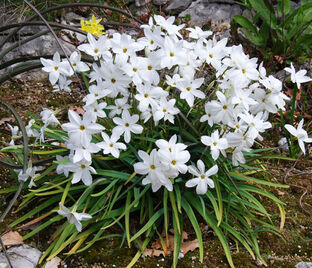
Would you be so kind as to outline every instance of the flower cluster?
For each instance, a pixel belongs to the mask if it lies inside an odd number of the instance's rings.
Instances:
[[[217,161],[220,155],[230,158],[234,166],[245,162],[244,152],[250,151],[256,139],[262,140],[261,134],[272,126],[268,119],[270,113],[277,113],[280,109],[285,110],[285,101],[289,99],[282,91],[282,82],[271,75],[267,75],[262,63],[258,64],[256,58],[251,58],[244,53],[242,46],[227,46],[227,39],[217,40],[210,31],[203,31],[199,28],[185,28],[189,33],[189,39],[184,40],[180,32],[184,25],[174,25],[174,16],[167,19],[156,14],[147,25],[143,25],[144,37],[136,40],[129,35],[117,33],[110,36],[99,33],[97,39],[88,31],[88,42],[80,45],[78,49],[92,57],[94,61],[91,68],[81,61],[81,55],[74,51],[70,57],[71,65],[65,60],[61,60],[59,54],[55,54],[53,60],[41,59],[44,71],[49,72],[49,79],[56,90],[69,90],[70,80],[66,80],[74,73],[90,71],[87,75],[90,79],[89,93],[83,99],[85,112],[82,117],[73,111],[68,111],[69,123],[62,124],[62,128],[68,135],[65,143],[70,152],[69,156],[57,160],[68,160],[58,166],[57,172],[68,176],[69,172],[73,172],[72,184],[81,181],[88,186],[92,183],[92,175],[97,173],[92,164],[92,155],[100,152],[119,158],[121,150],[126,150],[134,137],[143,133],[149,121],[157,127],[160,123],[166,125],[175,124],[177,115],[188,108],[188,115],[192,110],[199,111],[199,121],[205,130],[199,137],[203,145],[207,147],[206,153],[211,161]],[[196,192],[203,195],[207,190],[207,185],[214,187],[213,181],[209,177],[217,173],[218,167],[214,164],[207,172],[203,161],[198,160],[197,167],[187,167],[187,162],[192,158],[186,144],[177,142],[177,136],[173,135],[169,140],[159,139],[155,142],[158,149],[154,149],[149,153],[138,149],[138,155],[144,161],[135,164],[134,169],[139,174],[146,175],[141,184],[152,184],[152,190],[157,191],[162,185],[172,192],[174,179],[187,171],[197,177],[186,182],[187,187],[197,186]],[[295,74],[292,69],[285,69],[292,73],[292,80],[297,83],[308,81],[304,74]],[[206,69],[213,74],[209,74],[211,85],[208,89],[205,85]],[[59,122],[52,118],[46,125]],[[305,135],[300,141],[310,142]],[[99,22],[93,18],[93,25]],[[293,128],[286,128],[295,133]]]

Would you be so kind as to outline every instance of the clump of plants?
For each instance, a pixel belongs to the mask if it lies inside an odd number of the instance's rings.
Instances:
[[[253,44],[261,50],[264,57],[277,55],[289,59],[294,59],[296,56],[304,54],[307,58],[311,54],[312,36],[312,5],[311,1],[301,0],[299,7],[295,9],[291,7],[291,0],[278,0],[275,6],[272,1],[266,0],[242,0],[241,3],[251,14],[251,20],[244,16],[238,15],[234,17],[233,22],[240,26],[243,33],[248,39]]]
[[[141,25],[145,35],[137,40],[126,34],[98,34],[98,20],[94,19],[85,25],[89,26],[87,42],[77,47],[68,60],[55,53],[52,59],[41,58],[43,70],[49,73],[49,79],[55,91],[71,91],[71,77],[75,73],[80,74],[88,90],[81,112],[68,110],[68,122],[61,124],[57,117],[59,112],[44,109],[38,117],[34,114],[25,129],[29,138],[29,153],[41,160],[22,159],[24,145],[14,145],[14,136],[10,146],[0,150],[15,157],[9,162],[28,163],[28,167],[16,172],[16,180],[25,182],[29,189],[17,210],[36,206],[9,226],[14,227],[39,214],[41,225],[23,237],[27,239],[49,227],[55,230],[50,239],[51,243],[39,261],[50,260],[65,250],[68,254],[79,253],[91,247],[95,242],[111,237],[121,237],[130,248],[136,244],[139,249],[128,267],[132,267],[153,239],[159,238],[165,253],[169,229],[173,229],[174,239],[173,267],[177,266],[184,225],[191,224],[198,239],[200,262],[204,255],[202,232],[199,222],[205,222],[219,238],[230,266],[234,267],[228,241],[234,241],[244,247],[250,254],[252,259],[256,258],[266,264],[259,251],[258,234],[264,231],[279,235],[285,220],[284,204],[269,191],[268,187],[287,187],[251,175],[264,170],[253,165],[253,161],[261,157],[261,152],[272,148],[259,149],[257,145],[262,139],[262,134],[272,126],[268,116],[284,109],[288,98],[282,91],[282,82],[271,75],[267,76],[262,64],[244,53],[242,46],[227,46],[227,39],[217,40],[210,31],[203,31],[199,28],[185,28],[189,33],[189,39],[184,39],[180,32],[185,26],[174,24],[175,19],[155,15],[147,25]],[[280,229],[273,225],[270,215],[262,204],[260,196],[271,199],[279,208],[281,219]],[[93,58],[92,65],[81,61],[81,52]],[[298,133],[299,142],[311,142],[303,137]],[[118,226],[120,232],[112,233],[112,226]],[[46,159],[52,159],[53,163],[44,165]],[[136,233],[131,233],[132,226],[136,226]],[[294,129],[287,127],[294,136]]]

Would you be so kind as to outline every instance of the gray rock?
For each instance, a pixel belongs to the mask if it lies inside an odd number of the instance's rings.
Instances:
[[[189,13],[191,17],[191,24],[195,25],[202,26],[206,24],[211,20],[215,24],[222,22],[230,22],[234,16],[242,14],[242,8],[238,5],[222,4],[210,3],[206,0],[198,0],[192,3],[190,7],[179,15],[179,17],[185,17]]]
[[[22,245],[17,247],[13,247],[7,250],[7,253],[14,268],[35,268],[38,262],[41,255],[40,251],[27,245]],[[3,268],[9,267],[7,264],[6,259],[3,253],[0,253],[0,267]]]
[[[16,48],[12,51],[5,55],[3,59],[6,61],[11,60],[17,57],[24,56],[30,56],[47,55],[54,54],[57,50],[60,54],[64,54],[63,53],[59,46],[57,42],[52,35],[53,34],[46,34],[35,39]],[[60,41],[62,45],[63,45],[66,52],[68,54],[75,50],[75,46],[61,40]],[[13,43],[6,43],[3,49],[9,48],[12,44]],[[21,37],[21,41],[22,40],[26,37]]]
[[[295,265],[297,266],[294,267],[299,268],[312,268],[312,262],[301,262]]]
[[[206,2],[213,3],[224,3],[231,4],[235,4],[236,0],[206,0]]]
[[[83,20],[87,20],[87,18],[81,16],[73,12],[67,12],[64,17],[65,21],[69,22],[73,22],[77,23],[77,21],[80,25],[80,20],[83,19]]]
[[[156,5],[163,5],[167,4],[168,0],[153,0],[153,4]]]
[[[176,14],[188,8],[189,6],[192,2],[192,0],[172,0],[168,6],[167,5],[166,11],[169,11]]]
[[[152,0],[135,0],[135,5],[136,7],[140,7],[145,5],[151,1]]]

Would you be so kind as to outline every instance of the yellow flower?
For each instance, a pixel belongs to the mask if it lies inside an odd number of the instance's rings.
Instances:
[[[105,34],[104,30],[104,26],[101,25],[100,22],[103,19],[96,20],[95,16],[93,15],[92,14],[92,18],[90,21],[86,20],[87,21],[81,20],[81,30],[85,31],[94,35],[97,36],[101,34]]]

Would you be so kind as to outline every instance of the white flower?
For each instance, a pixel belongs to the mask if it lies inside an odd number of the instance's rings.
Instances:
[[[70,224],[75,224],[76,228],[78,232],[81,232],[82,228],[82,225],[80,221],[91,219],[92,217],[91,215],[84,213],[79,213],[71,211],[67,208],[60,202],[59,205],[61,209],[57,211],[58,214],[62,216],[66,217]]]
[[[79,142],[81,141],[76,142],[78,141],[71,139],[66,143],[66,147],[71,150],[71,153],[73,156],[72,160],[74,164],[82,160],[91,161],[91,155],[94,153],[96,153],[101,150],[100,149],[96,144],[90,142],[84,143]]]
[[[105,114],[104,108],[106,108],[107,104],[108,103],[104,102],[98,103],[97,101],[88,106],[86,105],[82,107],[86,110],[86,113],[89,113],[91,117],[92,122],[96,122],[97,121],[97,117],[104,118],[106,117],[106,112]]]
[[[176,100],[174,99],[172,99],[168,101],[167,100],[166,98],[161,98],[159,102],[155,112],[153,114],[153,118],[155,122],[157,122],[162,119],[164,119],[164,121],[168,120],[170,123],[174,124],[174,115],[178,114],[180,111],[179,109],[175,107]]]
[[[112,48],[113,52],[117,54],[116,57],[116,61],[125,63],[128,59],[130,55],[130,57],[134,57],[136,56],[136,52],[141,50],[145,47],[144,46],[143,44],[135,41],[130,35],[124,34],[115,33],[114,32],[112,40],[111,38]]]
[[[39,166],[33,166],[35,167],[31,167],[27,168],[25,172],[22,171],[24,170],[20,170],[18,176],[18,180],[21,181],[26,182],[29,177],[31,178],[30,187],[29,187],[30,189],[33,184],[34,186],[33,179],[35,179],[38,175],[35,173],[38,171],[40,171],[44,169],[43,167]]]
[[[65,76],[64,75],[60,75],[59,77],[58,84],[56,84],[52,87],[54,88],[53,92],[65,91],[66,92],[71,92],[71,90],[69,86],[72,82],[72,80],[67,80]]]
[[[295,69],[292,63],[291,64],[291,68],[286,67],[286,68],[283,69],[291,74],[291,80],[292,82],[297,84],[298,89],[300,88],[300,84],[303,83],[307,82],[312,81],[312,79],[309,77],[304,75],[308,72],[305,70],[301,70],[296,73]]]
[[[15,145],[14,140],[15,138],[18,134],[19,129],[18,126],[14,126],[14,127],[8,123],[7,124],[11,131],[11,140],[9,144],[11,145]]]
[[[196,189],[196,193],[201,195],[206,193],[207,191],[207,184],[210,188],[214,188],[214,183],[212,179],[210,179],[210,176],[216,174],[218,171],[218,167],[216,164],[207,171],[205,171],[205,166],[202,160],[198,160],[197,163],[197,168],[193,167],[195,166],[190,166],[188,167],[188,171],[196,177],[186,182],[186,187],[192,187],[197,186]]]
[[[120,136],[115,134],[115,136],[113,133],[111,137],[109,137],[106,133],[102,132],[101,134],[104,141],[97,143],[97,146],[103,149],[103,154],[112,154],[115,158],[119,158],[120,153],[119,150],[126,150],[126,148],[127,148],[125,144],[121,142],[116,142],[119,140]]]
[[[151,106],[151,108],[155,108],[157,105],[156,100],[160,99],[162,97],[166,97],[168,94],[168,92],[163,90],[161,87],[156,87],[149,85],[151,84],[145,84],[147,85],[141,84],[143,85],[137,85],[137,88],[138,94],[135,95],[135,98],[139,101],[139,105],[138,106],[139,110],[143,112],[144,111]]]
[[[285,128],[294,136],[298,139],[298,141],[300,148],[305,155],[305,147],[304,142],[309,143],[311,143],[312,142],[312,138],[309,138],[307,133],[303,128],[304,119],[302,119],[299,123],[297,129],[291,125],[287,124],[285,124]]]
[[[70,57],[69,59],[75,71],[80,72],[85,72],[89,70],[90,69],[87,64],[81,61],[81,55],[75,51],[70,55]]]
[[[160,139],[156,141],[156,145],[160,148],[159,153],[161,163],[167,168],[166,173],[169,177],[173,178],[177,177],[179,173],[185,174],[187,171],[187,167],[185,163],[189,161],[190,157],[190,153],[186,150],[187,146],[185,144],[181,143],[176,143],[177,141],[177,136],[173,134],[168,143],[166,140]]]
[[[129,143],[131,139],[131,132],[137,134],[139,134],[143,132],[143,127],[140,125],[135,123],[139,120],[139,115],[136,114],[131,116],[128,110],[124,110],[122,114],[122,118],[117,117],[113,118],[114,123],[118,125],[117,126],[113,128],[113,134],[121,136],[123,133],[124,135],[124,139],[126,143]]]
[[[227,98],[222,92],[218,91],[217,90],[216,94],[219,100],[219,101],[214,100],[209,102],[205,105],[205,110],[207,114],[210,113],[212,117],[212,119],[214,123],[218,123],[222,121],[223,123],[227,124],[232,121],[236,114],[234,109],[234,105],[232,102],[231,98]]]
[[[103,82],[101,81],[96,85],[92,85],[89,87],[89,91],[90,93],[83,98],[83,100],[86,104],[86,106],[91,105],[97,101],[98,100],[105,97],[106,96],[111,93],[111,90],[106,88],[103,86]]]
[[[80,116],[75,112],[71,110],[68,111],[68,115],[70,122],[71,123],[68,123],[62,124],[62,128],[66,131],[67,131],[71,139],[76,140],[77,144],[78,143],[86,144],[91,140],[92,134],[98,133],[105,129],[103,126],[96,123],[92,122],[92,117],[89,113],[85,113],[83,116],[83,120],[81,120]]]
[[[156,149],[153,149],[150,155],[149,155],[145,152],[141,150],[138,151],[138,153],[143,162],[141,162],[134,164],[134,169],[136,173],[144,175],[148,174],[147,175],[142,181],[143,186],[144,185],[149,184],[151,183],[153,192],[156,192],[161,186],[165,186],[168,190],[168,191],[172,191],[173,187],[171,182],[169,178],[164,174],[162,166]]]
[[[201,99],[205,98],[205,94],[201,91],[197,89],[202,85],[203,81],[204,83],[204,78],[195,79],[192,77],[190,77],[188,78],[178,82],[176,87],[180,90],[181,90],[180,98],[183,99],[185,99],[189,106],[191,107],[193,106],[195,97],[197,97]]]
[[[213,159],[215,160],[218,159],[220,152],[225,156],[225,149],[228,148],[228,142],[226,138],[220,138],[219,135],[219,131],[217,130],[212,133],[211,137],[207,136],[202,136],[201,138],[201,142],[207,146],[210,146],[211,150],[211,154]]]
[[[214,33],[211,32],[213,31],[203,31],[200,27],[196,26],[194,27],[196,28],[186,28],[186,30],[190,31],[189,36],[190,38],[197,39],[202,38],[206,38]]]
[[[90,43],[80,45],[79,44],[78,49],[88,54],[93,57],[94,57],[95,60],[98,60],[101,56],[104,57],[110,57],[110,53],[108,50],[110,47],[110,40],[106,37],[108,36],[100,36],[97,41],[90,32],[89,34],[88,32],[88,42]]]
[[[70,161],[68,156],[64,156],[57,155],[56,158],[57,161],[62,161],[62,163],[59,163],[56,169],[56,173],[58,174],[62,174],[63,173],[67,178],[71,169],[72,169],[73,163]]]
[[[128,101],[129,100],[125,97],[123,98],[115,99],[114,103],[116,104],[114,105],[110,105],[105,108],[108,109],[113,110],[109,113],[109,117],[112,118],[116,115],[120,115],[124,110],[127,110],[132,107],[127,103]]]
[[[182,38],[182,36],[179,32],[184,26],[186,24],[176,25],[174,24],[175,18],[174,16],[169,17],[167,20],[163,17],[160,15],[154,15],[154,18],[157,24],[167,31],[168,34],[171,35],[175,36],[176,35]]]
[[[53,86],[56,83],[59,78],[59,77],[61,74],[67,76],[73,75],[72,74],[72,70],[68,62],[61,62],[60,56],[58,52],[55,52],[55,53],[52,60],[41,58],[40,59],[43,66],[45,66],[41,69],[46,72],[49,72],[49,80]]]
[[[46,126],[50,125],[55,126],[60,124],[60,123],[57,118],[56,118],[54,113],[53,111],[46,108],[43,108],[43,109],[40,114],[40,116],[43,122]]]
[[[32,126],[35,122],[34,118],[33,120],[32,118],[28,123],[28,124],[29,125],[25,126],[26,132],[28,137],[38,137],[40,134],[37,130],[33,129]]]
[[[86,186],[88,186],[92,184],[92,175],[89,173],[93,173],[96,174],[96,170],[91,166],[91,161],[82,160],[76,163],[73,163],[70,168],[70,171],[74,173],[73,179],[71,180],[72,184],[78,183],[81,179]]]

